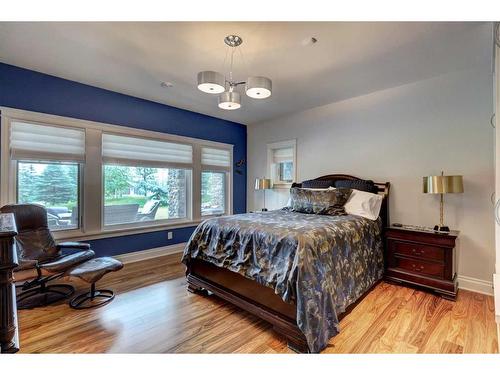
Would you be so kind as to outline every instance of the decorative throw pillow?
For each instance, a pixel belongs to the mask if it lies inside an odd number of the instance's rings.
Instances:
[[[310,214],[333,215],[345,215],[346,213],[344,207],[351,193],[351,189],[312,190],[297,188],[293,188],[290,190],[291,204],[290,206],[293,211]]]
[[[318,191],[334,190],[336,188],[329,186],[331,187],[325,188],[302,188],[302,189]],[[286,204],[284,208],[290,208],[291,206],[291,197],[290,194]]]
[[[340,180],[335,182],[335,187],[338,188],[346,188],[369,192],[371,193],[375,193],[379,192],[377,187],[372,180]]]
[[[324,189],[330,187],[335,187],[334,181],[332,180],[307,180],[302,182],[301,187],[302,188],[307,188]]]

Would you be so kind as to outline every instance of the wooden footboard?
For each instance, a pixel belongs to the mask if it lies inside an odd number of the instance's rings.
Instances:
[[[186,272],[189,291],[193,293],[211,293],[249,312],[272,324],[274,331],[284,337],[289,348],[299,353],[310,353],[306,339],[296,322],[296,305],[292,303],[286,303],[270,288],[263,286],[252,280],[245,278],[239,274],[197,259],[192,258]],[[355,302],[346,308],[346,311],[338,316],[339,321],[349,314],[378,283],[378,281]]]
[[[231,303],[251,313],[272,324],[274,330],[286,339],[288,347],[299,353],[305,353],[309,351],[306,338],[296,324],[296,304],[285,303],[272,289],[259,284],[238,274],[197,259],[191,259],[187,272],[188,290],[192,292],[202,292],[206,290]]]

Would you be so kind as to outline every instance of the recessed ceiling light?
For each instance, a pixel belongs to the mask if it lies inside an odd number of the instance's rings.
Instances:
[[[161,82],[161,87],[168,88],[170,88],[174,86],[173,83],[165,81],[163,82]]]

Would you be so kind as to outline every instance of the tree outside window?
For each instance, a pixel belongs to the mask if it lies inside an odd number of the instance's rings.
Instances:
[[[226,199],[225,192],[226,182],[225,184],[226,172],[212,172],[204,171],[202,175],[201,192],[202,196],[201,205],[201,212],[203,216],[208,215],[216,215],[225,213],[225,203]]]
[[[121,224],[137,222],[183,218],[187,217],[187,187],[188,171],[183,169],[142,167],[113,165],[105,165],[104,174],[104,184],[105,196],[104,221],[105,225]]]
[[[49,227],[54,230],[69,229],[73,229],[79,227],[79,198],[78,194],[79,178],[79,164],[49,163],[26,162],[18,162],[17,187],[17,203],[30,203],[39,204],[45,206],[48,212],[48,217]]]

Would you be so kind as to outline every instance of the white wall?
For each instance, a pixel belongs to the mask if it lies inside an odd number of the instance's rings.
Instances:
[[[450,227],[461,231],[458,246],[458,273],[467,280],[460,283],[465,287],[479,279],[490,284],[495,265],[493,205],[490,200],[494,189],[494,130],[489,124],[493,106],[493,94],[491,64],[483,63],[470,69],[458,71],[437,77],[315,108],[286,117],[248,127],[248,209],[262,207],[261,195],[254,191],[252,185],[254,178],[266,175],[266,143],[297,138],[297,180],[301,181],[332,173],[344,173],[381,182],[389,181],[391,185],[390,202],[391,222],[430,226],[439,222],[439,196],[422,194],[422,176],[438,174],[443,170],[447,174],[459,174],[464,176],[465,194],[450,194],[445,197],[445,221]],[[283,206],[287,199],[288,191],[268,191],[266,203],[269,209]],[[479,288],[487,284],[477,281]]]

